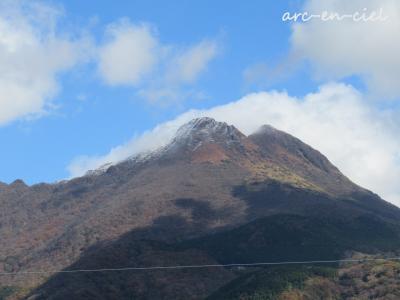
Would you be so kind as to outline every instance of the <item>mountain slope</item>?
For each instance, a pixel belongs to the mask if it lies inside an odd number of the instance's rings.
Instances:
[[[55,184],[42,184],[29,187],[19,181],[9,185],[0,185],[0,250],[1,259],[14,262],[6,268],[22,270],[96,268],[121,266],[164,265],[225,262],[220,254],[244,261],[281,259],[290,260],[303,253],[303,258],[313,258],[318,254],[302,242],[314,244],[327,240],[331,250],[326,253],[327,257],[340,257],[347,250],[373,252],[397,249],[400,220],[400,210],[351,182],[321,154],[292,136],[267,126],[248,137],[239,132],[236,128],[209,118],[194,119],[179,129],[175,138],[166,146],[151,153],[143,154],[90,173],[83,177]],[[0,278],[1,286],[31,288],[44,284],[31,293],[47,299],[63,299],[76,290],[75,298],[107,299],[113,293],[123,299],[131,295],[145,299],[155,298],[148,291],[158,292],[157,298],[204,298],[241,274],[229,269],[195,271],[184,271],[121,275],[113,273],[106,274],[58,275],[48,280],[47,276],[34,276],[18,275]],[[276,240],[280,243],[293,242],[292,250],[278,257],[266,251]],[[267,256],[259,257],[245,248],[225,247],[225,244],[248,245]],[[262,240],[270,234],[277,234],[269,240]],[[332,238],[348,234],[344,239]],[[301,240],[292,240],[298,234]],[[365,235],[372,229],[372,236]],[[289,218],[287,223],[280,220]]]

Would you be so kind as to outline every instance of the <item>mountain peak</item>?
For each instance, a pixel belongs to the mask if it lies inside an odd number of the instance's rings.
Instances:
[[[255,134],[260,133],[276,133],[280,131],[278,130],[272,126],[267,124],[263,125],[255,132]]]
[[[224,122],[219,122],[212,118],[206,117],[199,118],[195,118],[181,126],[178,130],[176,135],[177,137],[189,134],[193,134],[199,132],[205,134],[207,133],[212,134],[216,132],[220,132],[220,133],[229,131],[229,129],[234,127]]]
[[[168,144],[153,151],[140,153],[120,163],[131,169],[132,166],[151,162],[168,161],[172,163],[179,161],[189,161],[193,163],[211,163],[216,165],[226,161],[230,161],[244,168],[257,178],[272,178],[293,184],[321,190],[331,191],[335,194],[345,190],[350,191],[355,190],[355,186],[322,154],[293,136],[268,125],[263,125],[253,134],[246,136],[235,127],[224,122],[220,122],[208,117],[194,119],[182,125]],[[99,175],[105,173],[114,164],[108,164],[98,169],[88,172],[87,175]]]
[[[193,126],[191,127],[199,129],[207,127],[212,127],[216,125],[218,123],[225,123],[223,122],[219,122],[212,118],[208,117],[198,117],[200,118],[195,118],[183,125],[183,126],[188,125]]]
[[[24,181],[20,179],[17,179],[13,181],[10,185],[11,187],[18,188],[24,188],[28,187]]]
[[[237,129],[235,127],[224,122],[219,122],[214,119],[207,117],[203,117],[194,119],[183,125],[177,131],[176,135],[172,141],[171,145],[185,145],[190,148],[194,149],[204,143],[210,143],[208,142],[230,144],[237,142],[240,142],[245,136]]]

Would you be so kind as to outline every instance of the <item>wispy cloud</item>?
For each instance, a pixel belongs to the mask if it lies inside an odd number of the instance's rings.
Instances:
[[[107,85],[113,86],[124,85],[136,88],[137,94],[152,103],[175,103],[181,100],[186,96],[193,93],[192,89],[199,76],[206,71],[209,64],[215,58],[219,51],[218,41],[211,39],[205,39],[188,46],[173,44],[164,44],[160,42],[155,26],[147,24],[134,24],[128,19],[122,19],[107,26],[106,35],[106,42],[100,47],[98,58],[99,73]]]
[[[178,83],[190,83],[195,81],[201,73],[205,71],[210,61],[217,55],[218,51],[218,46],[216,42],[212,40],[204,40],[196,44],[183,50],[177,50],[173,55],[171,59],[168,63],[168,67],[166,71],[166,78],[167,82]]]

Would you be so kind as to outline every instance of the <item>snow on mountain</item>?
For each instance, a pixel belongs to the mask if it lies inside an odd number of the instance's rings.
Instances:
[[[103,174],[112,166],[123,162],[136,163],[142,163],[152,159],[158,158],[167,153],[171,153],[183,148],[194,151],[204,143],[214,143],[225,144],[228,146],[234,143],[240,143],[244,136],[242,133],[233,126],[224,122],[220,122],[208,117],[202,117],[194,119],[180,127],[173,138],[166,145],[152,151],[144,152],[134,155],[123,161],[114,163],[106,163],[97,169],[88,171],[84,176],[91,176]]]

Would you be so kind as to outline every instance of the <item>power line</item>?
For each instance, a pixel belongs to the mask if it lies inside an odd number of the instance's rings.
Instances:
[[[220,264],[189,265],[160,266],[142,267],[109,268],[95,269],[87,269],[65,270],[51,270],[29,271],[7,272],[0,272],[0,275],[19,275],[42,274],[74,273],[97,272],[131,271],[160,270],[183,269],[217,268],[234,267],[249,267],[264,266],[287,265],[312,264],[321,264],[344,263],[361,263],[373,261],[400,261],[400,257],[395,257],[391,258],[375,258],[353,259],[324,260],[296,261],[265,262],[251,263],[242,263]]]

